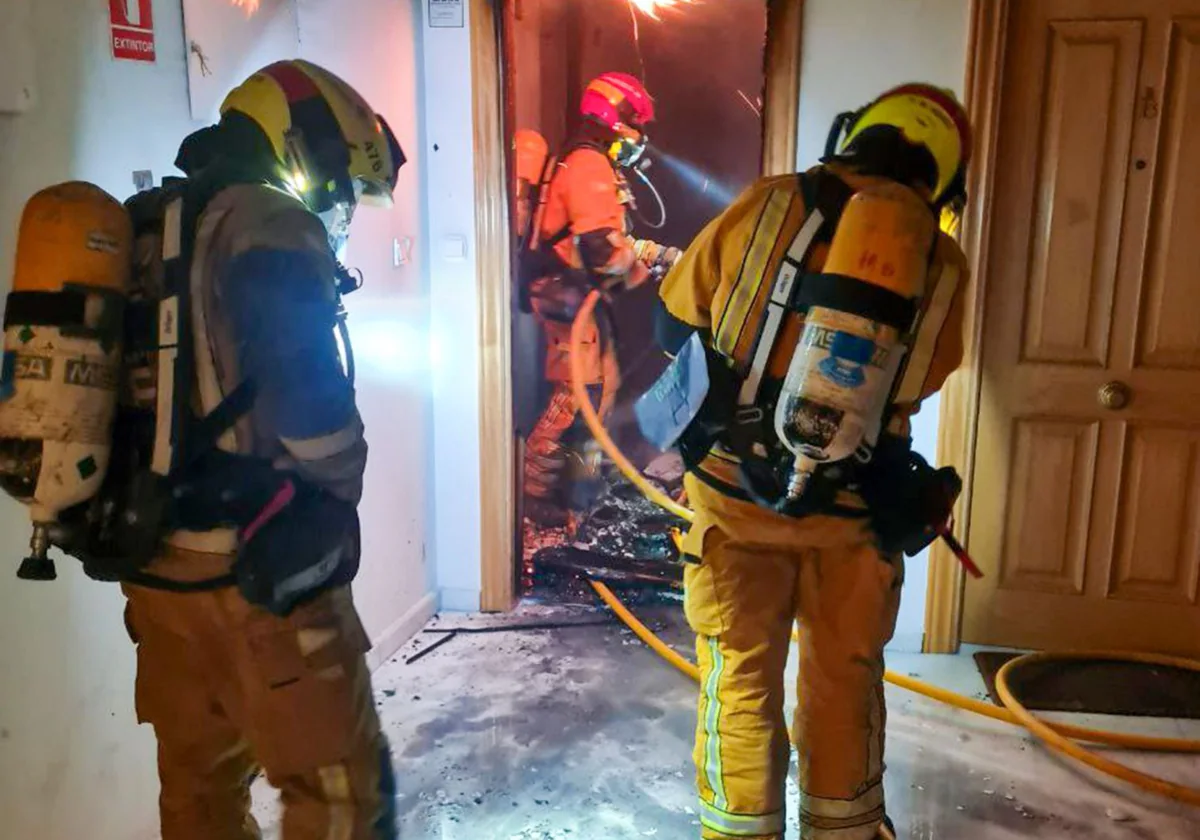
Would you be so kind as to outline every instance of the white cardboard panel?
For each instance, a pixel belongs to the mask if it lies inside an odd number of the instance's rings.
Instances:
[[[194,120],[214,123],[219,115],[220,103],[231,89],[256,70],[274,61],[297,57],[299,51],[297,14],[295,0],[260,0],[253,13],[230,0],[183,0],[185,37],[188,53],[188,78],[191,112]]]
[[[34,52],[30,17],[31,13],[30,0],[2,0],[3,12],[0,16],[0,113],[21,113],[32,107],[36,98]]]

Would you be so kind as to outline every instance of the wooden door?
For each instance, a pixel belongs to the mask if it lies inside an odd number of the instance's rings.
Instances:
[[[1040,648],[1114,648],[1200,654],[1200,140],[1200,0],[1020,0],[1014,3],[1006,51],[983,343],[983,367],[970,544],[987,577],[967,584],[963,617],[963,641]]]

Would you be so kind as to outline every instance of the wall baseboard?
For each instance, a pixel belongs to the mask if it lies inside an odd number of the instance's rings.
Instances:
[[[367,654],[368,667],[373,672],[386,662],[433,617],[437,610],[437,594],[430,591],[385,630]]]
[[[457,588],[442,588],[440,592],[441,598],[441,610],[448,612],[479,612],[481,608],[481,590],[477,589]]]
[[[901,633],[895,634],[884,650],[899,653],[923,653],[924,633],[919,632]]]

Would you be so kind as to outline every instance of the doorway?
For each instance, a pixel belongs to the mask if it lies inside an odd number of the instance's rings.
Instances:
[[[982,285],[977,350],[977,422],[969,509],[970,547],[987,576],[966,585],[962,611],[962,641],[1036,648],[1154,650],[1189,655],[1200,653],[1200,319],[1195,318],[1197,239],[1200,149],[1191,139],[1200,123],[1200,0],[1013,0],[997,18],[1001,49],[990,117],[990,198],[979,246]]]
[[[561,165],[548,169],[543,191],[570,167],[561,163],[585,130],[579,114],[580,98],[589,81],[604,73],[626,73],[641,81],[654,99],[655,120],[647,127],[650,143],[639,167],[617,168],[617,180],[627,182],[632,201],[626,206],[633,237],[681,249],[763,171],[768,6],[763,0],[740,0],[734,3],[626,0],[510,0],[504,10],[506,137],[535,130]],[[520,306],[520,287],[512,316],[512,396],[518,501],[514,552],[519,560],[519,593],[572,581],[569,566],[575,560],[608,569],[619,580],[632,570],[655,572],[653,565],[675,559],[667,521],[657,509],[637,497],[615,471],[603,465],[580,418],[563,417],[573,403],[562,365],[546,364],[547,351],[556,359],[554,324]],[[671,490],[677,490],[682,471],[677,459],[661,456],[640,437],[632,405],[660,374],[666,362],[652,338],[657,282],[612,295],[601,340],[620,375],[605,374],[605,399],[613,402],[605,421],[611,435],[639,468],[648,468]],[[546,427],[552,426],[561,470],[547,517],[541,464],[547,457]],[[521,254],[515,253],[514,279]]]

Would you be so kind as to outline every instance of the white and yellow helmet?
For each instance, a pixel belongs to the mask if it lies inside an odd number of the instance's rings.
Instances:
[[[387,124],[351,86],[330,72],[304,60],[287,60],[264,67],[232,91],[220,106],[223,119],[234,112],[251,119],[269,140],[284,180],[315,213],[323,214],[340,205],[352,207],[359,202],[390,207],[400,168],[407,160],[395,136]]]

